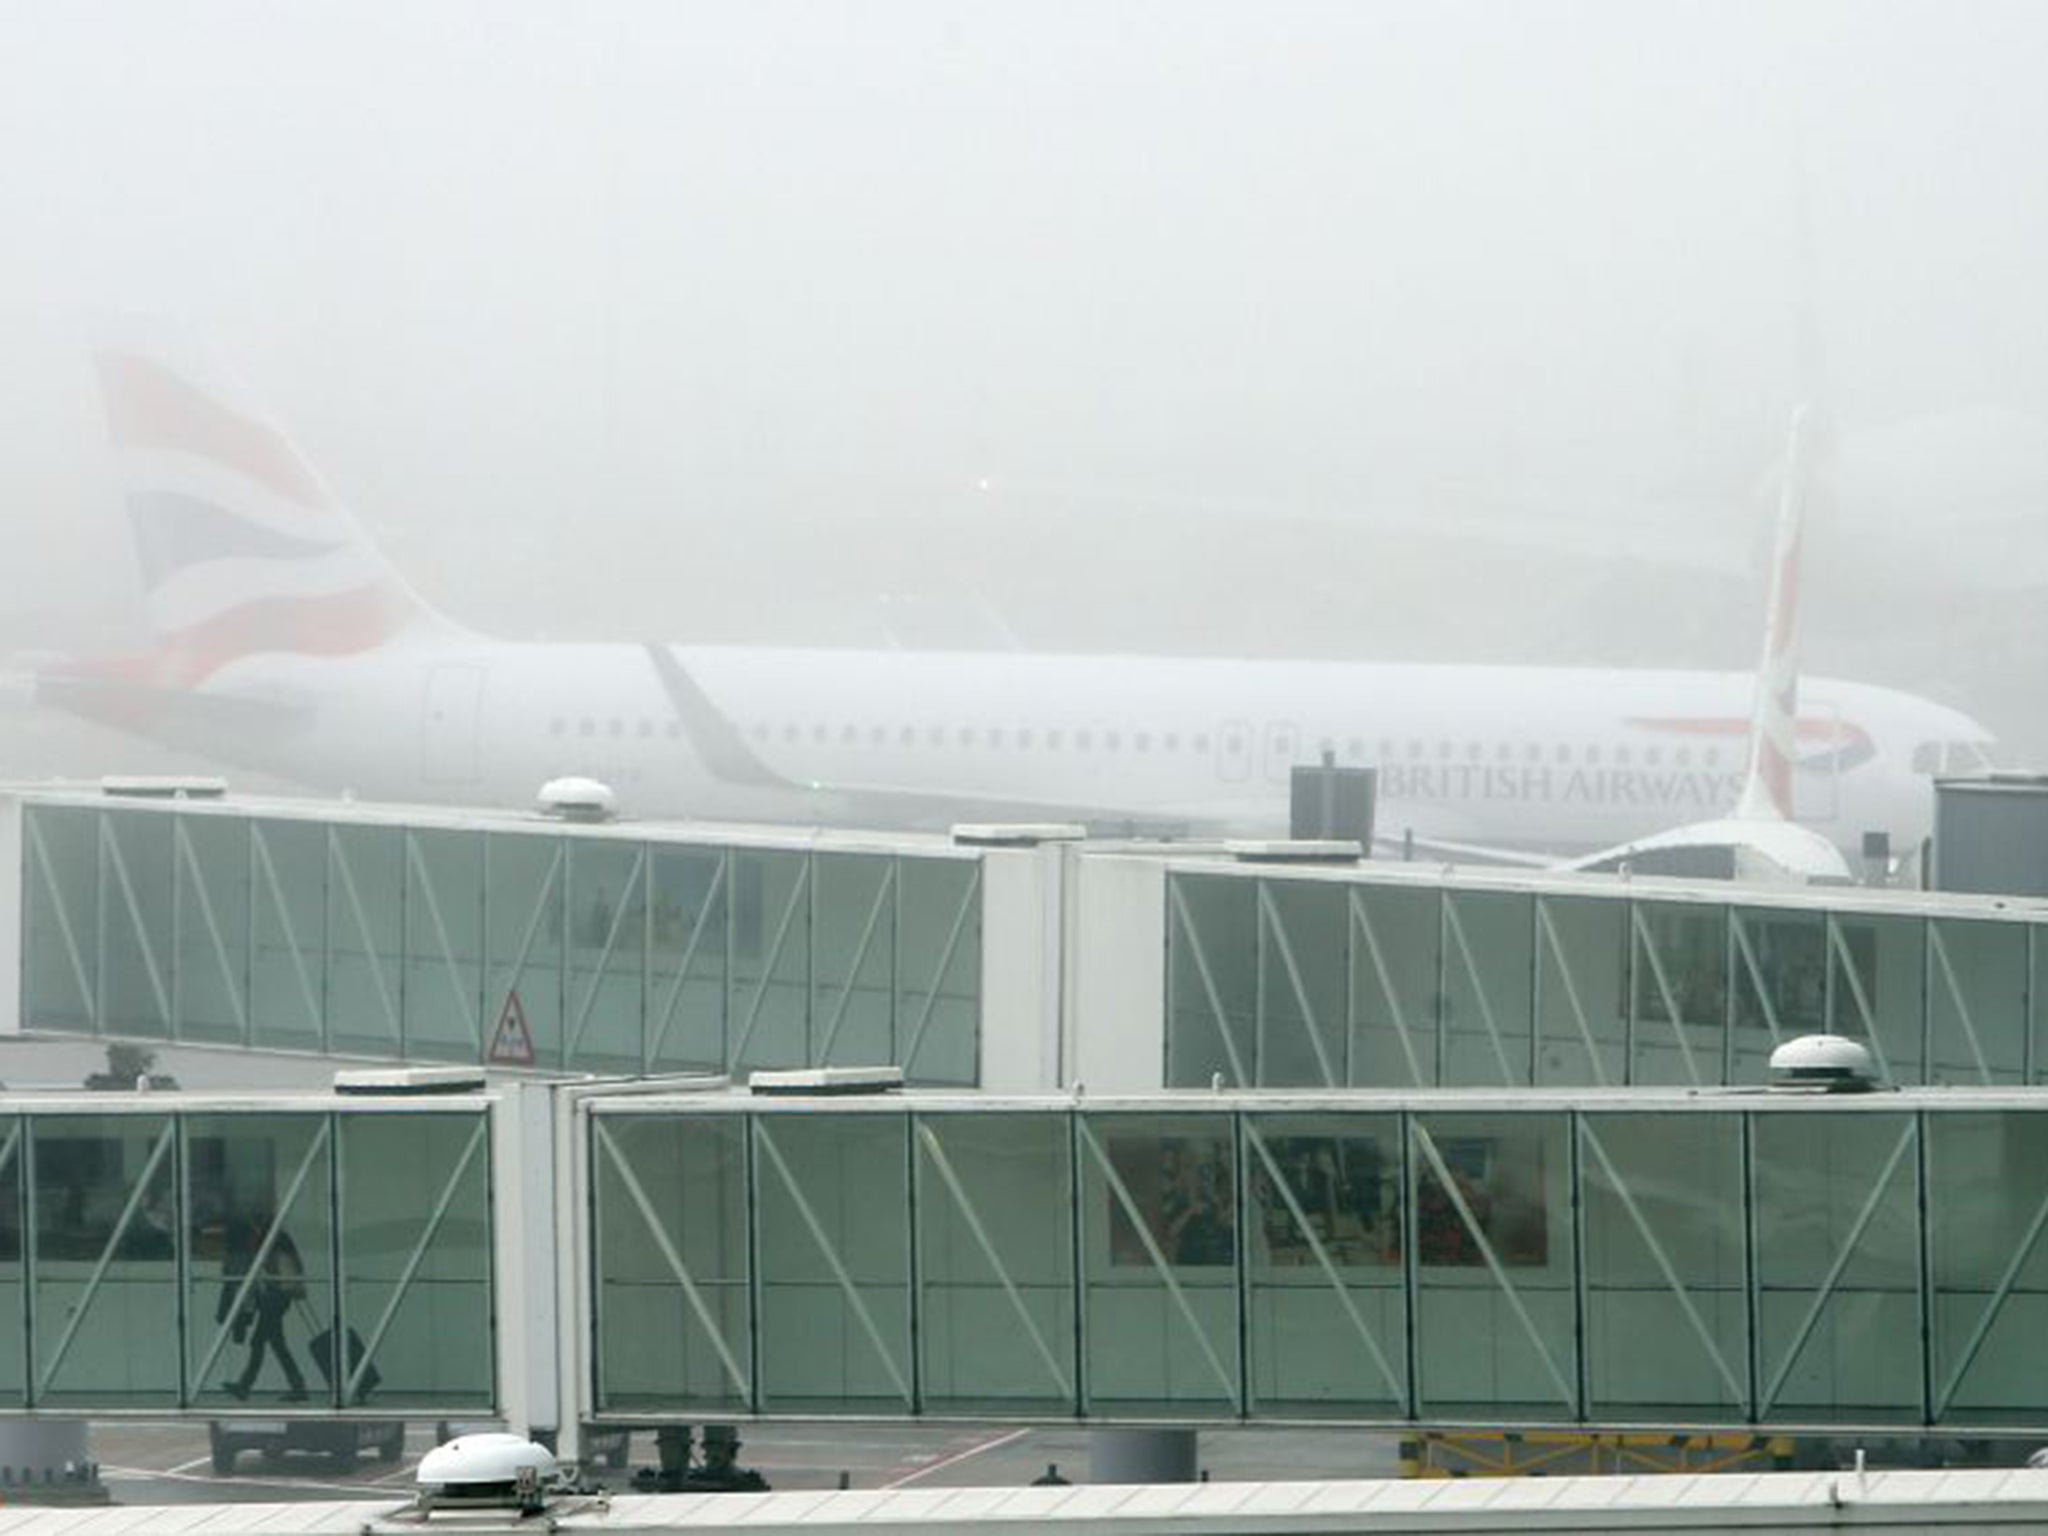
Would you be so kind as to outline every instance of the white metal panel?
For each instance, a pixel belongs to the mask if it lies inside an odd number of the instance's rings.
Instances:
[[[1082,1082],[1090,1093],[1140,1091],[1158,1086],[1164,1069],[1166,874],[1161,860],[1135,857],[1083,858],[1070,891],[1065,918],[1068,996],[1064,1005],[1069,1083]]]

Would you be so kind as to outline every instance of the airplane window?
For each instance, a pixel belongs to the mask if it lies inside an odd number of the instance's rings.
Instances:
[[[907,747],[915,744],[915,728],[906,725],[901,727],[898,736],[899,744]]]
[[[960,728],[957,732],[957,742],[962,747],[970,747],[974,740],[974,733],[971,728]]]
[[[1421,760],[1425,755],[1425,746],[1420,740],[1412,740],[1408,743],[1407,755],[1410,760]]]
[[[993,749],[1000,749],[1003,743],[1003,731],[999,728],[991,728],[988,734],[988,746]]]
[[[1585,749],[1584,758],[1585,763],[1590,766],[1597,766],[1601,759],[1601,753],[1598,746],[1590,746]]]
[[[549,734],[558,737],[565,734],[566,726],[566,721],[560,717],[555,717],[550,721]]]
[[[1466,757],[1469,762],[1478,762],[1482,760],[1484,754],[1482,744],[1476,741],[1466,743]]]
[[[822,744],[827,741],[829,733],[827,727],[821,723],[814,723],[811,732],[813,743]]]
[[[1646,765],[1654,767],[1661,763],[1661,750],[1653,745],[1645,749],[1643,756]]]
[[[928,744],[934,747],[940,747],[944,745],[945,737],[943,727],[933,726],[928,730]]]
[[[608,721],[608,734],[612,737],[620,737],[623,732],[623,721],[615,717]]]
[[[1194,737],[1192,745],[1194,750],[1198,753],[1205,754],[1210,750],[1210,738],[1205,734],[1199,734]]]
[[[786,723],[783,728],[783,740],[788,743],[795,743],[799,738],[799,729],[794,723]]]
[[[1046,746],[1048,750],[1060,750],[1064,738],[1062,732],[1055,729],[1047,732],[1046,739]]]
[[[1166,733],[1163,742],[1164,749],[1169,752],[1178,752],[1180,743],[1177,733]]]
[[[1569,745],[1560,743],[1555,746],[1554,753],[1555,762],[1561,765],[1569,765],[1571,761],[1571,750]]]
[[[1092,733],[1088,731],[1078,731],[1075,736],[1076,749],[1085,751],[1092,748]]]
[[[1704,751],[1702,761],[1708,767],[1718,766],[1721,754],[1719,747],[1709,746]]]
[[[1513,755],[1513,749],[1511,743],[1504,741],[1497,743],[1496,752],[1496,761],[1503,763],[1511,762]]]
[[[1234,734],[1225,738],[1225,751],[1233,757],[1243,752],[1243,742],[1241,737]]]
[[[1690,747],[1680,746],[1675,749],[1674,760],[1678,767],[1690,767],[1692,755]]]
[[[1150,738],[1148,733],[1140,732],[1134,736],[1134,746],[1137,751],[1143,752],[1149,750]]]
[[[672,740],[679,739],[682,734],[682,726],[680,721],[672,720],[667,723],[666,730],[667,737]]]
[[[1631,759],[1630,749],[1625,746],[1615,748],[1614,761],[1618,766],[1625,766],[1629,764]]]
[[[1016,741],[1018,748],[1028,750],[1033,745],[1033,733],[1029,728],[1018,730]]]
[[[1114,751],[1119,750],[1121,743],[1121,738],[1119,733],[1113,731],[1105,733],[1104,741],[1105,750]]]
[[[1439,741],[1437,754],[1439,761],[1448,761],[1454,756],[1453,744],[1448,741]]]
[[[753,727],[752,733],[755,741],[766,741],[771,733],[771,729],[766,723],[758,722]]]
[[[856,743],[859,736],[858,728],[850,723],[842,726],[841,735],[841,744],[850,745]]]
[[[637,735],[643,739],[653,736],[653,723],[650,719],[643,717],[637,723]]]
[[[1542,745],[1533,741],[1526,744],[1524,750],[1524,758],[1527,763],[1536,764],[1541,762],[1543,754]]]

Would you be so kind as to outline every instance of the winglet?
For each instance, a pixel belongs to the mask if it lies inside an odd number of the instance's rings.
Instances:
[[[1779,501],[1763,649],[1757,673],[1745,783],[1733,814],[1736,819],[1793,820],[1798,694],[1798,609],[1801,541],[1809,470],[1811,411],[1803,404],[1793,411]]]

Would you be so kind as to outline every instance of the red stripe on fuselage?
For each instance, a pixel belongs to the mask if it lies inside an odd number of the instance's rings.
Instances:
[[[111,436],[118,446],[159,449],[188,454],[218,463],[284,497],[315,509],[326,509],[328,500],[292,446],[270,427],[230,409],[150,359],[123,354],[101,354],[97,360]]]

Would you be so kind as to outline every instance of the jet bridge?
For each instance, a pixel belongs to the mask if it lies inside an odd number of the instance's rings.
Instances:
[[[2042,1436],[2048,1425],[2038,1385],[2048,1370],[2048,1106],[2024,1089],[1838,1093],[1566,1092],[1172,1095],[1056,1101],[911,1095],[868,1102],[717,1096],[588,1102],[576,1135],[588,1191],[586,1326],[590,1355],[566,1365],[595,1423],[843,1415],[1151,1424],[1340,1422],[1384,1426]]]
[[[559,1428],[573,1457],[582,1427],[850,1417],[1159,1426],[1327,1422],[1379,1427],[2046,1437],[2048,1339],[2048,1107],[2030,1090],[1192,1093],[1028,1099],[929,1092],[856,1097],[764,1097],[699,1085],[585,1082],[418,1096],[140,1094],[0,1097],[0,1412],[20,1414],[502,1419],[521,1429]]]

